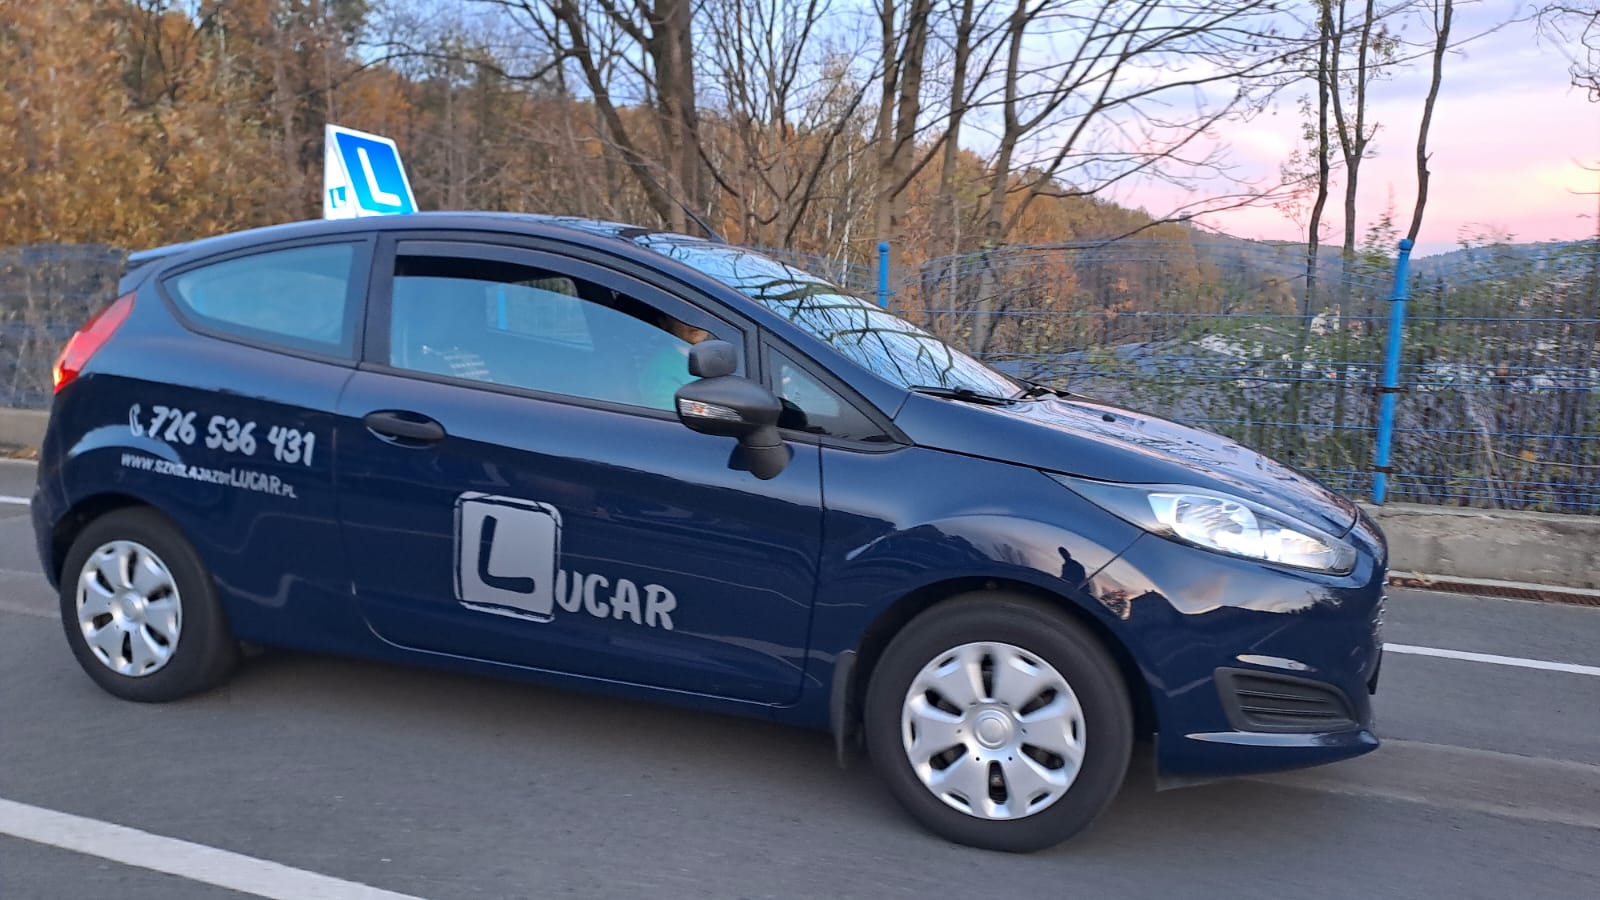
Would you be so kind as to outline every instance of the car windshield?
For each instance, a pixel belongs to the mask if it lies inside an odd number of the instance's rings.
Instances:
[[[1019,384],[914,325],[807,272],[745,248],[659,235],[644,235],[634,239],[641,245],[680,261],[758,301],[876,375],[905,388],[934,388],[989,397],[1009,398],[1018,392]]]

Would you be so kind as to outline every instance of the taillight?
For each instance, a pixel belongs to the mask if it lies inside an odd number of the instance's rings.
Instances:
[[[54,390],[58,392],[78,376],[93,354],[99,350],[127,318],[133,308],[134,294],[128,293],[118,298],[106,307],[88,319],[80,329],[69,339],[58,358],[53,369]]]

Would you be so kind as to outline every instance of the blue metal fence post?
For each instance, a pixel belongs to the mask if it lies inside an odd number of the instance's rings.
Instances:
[[[1385,500],[1394,426],[1394,415],[1402,349],[1405,306],[1407,300],[1409,259],[1413,244],[1408,238],[1399,241],[1399,254],[1396,265],[1394,290],[1391,299],[1391,312],[1382,385],[1380,389],[1380,411],[1376,441],[1373,490],[1372,495],[1374,504],[1382,505]]]
[[[877,294],[878,302],[881,308],[887,308],[889,293],[889,260],[890,244],[886,241],[880,241],[878,245],[878,285]]]

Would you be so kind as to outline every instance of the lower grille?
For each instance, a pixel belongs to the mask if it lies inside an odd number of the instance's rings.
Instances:
[[[1225,668],[1216,670],[1216,679],[1224,708],[1233,726],[1242,731],[1281,733],[1309,733],[1340,731],[1358,727],[1352,707],[1342,691],[1326,683],[1292,676],[1249,670]]]

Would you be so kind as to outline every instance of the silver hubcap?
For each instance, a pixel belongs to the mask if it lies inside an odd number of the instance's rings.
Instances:
[[[80,628],[89,648],[104,665],[122,675],[134,677],[149,675],[163,668],[170,660],[178,642],[181,626],[181,605],[173,577],[163,561],[143,545],[130,541],[114,541],[101,546],[88,558],[78,578],[77,613]]]
[[[1010,644],[986,642],[964,644],[934,658],[914,678],[903,704],[901,722],[903,746],[914,771],[926,787],[949,806],[978,818],[993,820],[1017,819],[1043,811],[1063,797],[1077,776],[1083,758],[1085,734],[1082,710],[1070,686],[1055,668],[1041,658]]]

